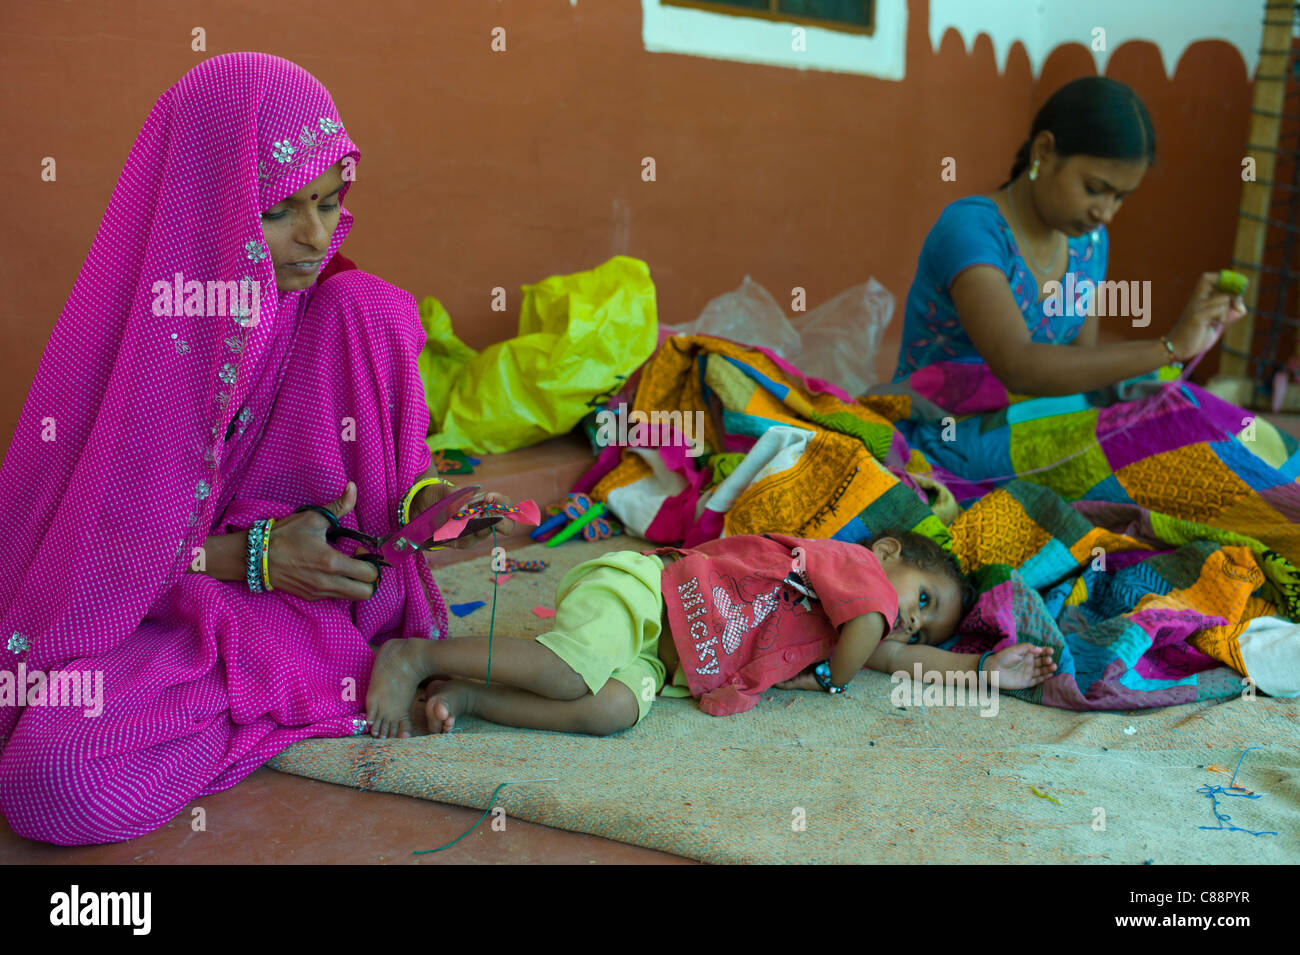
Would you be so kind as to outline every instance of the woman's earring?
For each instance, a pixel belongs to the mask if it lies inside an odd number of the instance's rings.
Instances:
[[[1035,159],[1029,171],[1028,175],[1029,181],[1035,181],[1038,177],[1040,164],[1039,160]]]

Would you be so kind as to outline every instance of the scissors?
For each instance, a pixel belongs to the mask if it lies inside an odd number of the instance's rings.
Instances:
[[[343,527],[336,516],[327,508],[317,505],[302,505],[294,512],[315,511],[330,520],[330,526],[326,533],[326,540],[332,542],[340,537],[359,541],[372,553],[355,555],[354,559],[370,562],[378,568],[390,566],[395,562],[419,552],[437,550],[494,525],[504,518],[500,515],[484,516],[470,519],[457,535],[434,543],[433,535],[440,526],[454,517],[482,490],[480,485],[465,486],[444,497],[398,529],[383,537],[377,537]]]

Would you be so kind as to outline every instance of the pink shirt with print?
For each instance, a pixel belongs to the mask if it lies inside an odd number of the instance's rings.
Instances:
[[[706,542],[690,549],[660,548],[653,553],[677,555],[678,559],[666,566],[662,578],[663,599],[670,630],[688,686],[704,712],[720,717],[751,709],[766,689],[829,657],[839,637],[839,627],[853,618],[879,611],[891,627],[898,616],[898,598],[874,553],[866,546],[831,540],[812,540],[772,534],[738,536]]]

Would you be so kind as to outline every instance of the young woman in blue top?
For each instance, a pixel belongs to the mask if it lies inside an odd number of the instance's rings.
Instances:
[[[1129,86],[1103,77],[1086,77],[1059,88],[1035,117],[1030,136],[1017,153],[1009,181],[992,194],[958,200],[947,206],[926,239],[906,305],[903,339],[894,381],[937,361],[984,362],[1009,392],[1022,395],[1064,395],[1090,391],[1155,370],[1174,361],[1188,361],[1212,343],[1219,328],[1245,315],[1244,303],[1216,290],[1217,272],[1204,272],[1174,328],[1163,336],[1098,345],[1097,296],[1083,290],[1105,279],[1108,251],[1107,227],[1126,197],[1137,188],[1155,155],[1155,134],[1147,112]],[[1140,321],[1149,321],[1150,302],[1143,301]],[[1131,299],[1129,316],[1137,316]]]

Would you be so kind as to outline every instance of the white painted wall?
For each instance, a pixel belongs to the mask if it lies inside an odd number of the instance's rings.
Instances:
[[[796,24],[662,5],[659,0],[643,0],[643,41],[646,51],[673,53],[786,67],[861,74],[889,80],[902,80],[904,75],[908,11],[906,0],[877,0],[877,27],[873,36],[802,26],[806,51],[792,50],[792,32]]]
[[[1264,0],[929,0],[929,31],[932,48],[937,50],[947,29],[956,29],[969,51],[980,32],[991,37],[999,70],[1005,70],[1011,46],[1018,40],[1025,46],[1035,77],[1053,48],[1076,41],[1092,51],[1098,74],[1103,74],[1111,52],[1126,41],[1137,39],[1151,41],[1159,48],[1166,73],[1171,75],[1186,48],[1200,39],[1221,39],[1237,47],[1251,77],[1257,68]],[[665,52],[786,67],[852,73],[897,81],[905,76],[907,0],[877,0],[877,33],[870,37],[811,27],[805,28],[806,52],[792,51],[792,24],[662,5],[659,0],[643,0],[643,45],[648,52]],[[1096,28],[1105,29],[1104,49],[1094,49]],[[1271,16],[1284,16],[1286,11],[1271,11]]]
[[[1185,49],[1200,39],[1221,39],[1236,46],[1242,56],[1249,76],[1253,76],[1259,59],[1264,0],[930,0],[929,32],[932,48],[937,50],[947,29],[957,29],[969,51],[980,32],[990,36],[999,70],[1004,70],[1012,44],[1019,39],[1026,49],[1035,77],[1051,51],[1063,43],[1078,42],[1092,51],[1098,75],[1103,74],[1111,52],[1128,40],[1147,40],[1158,46],[1167,75],[1172,75]],[[1093,30],[1105,29],[1105,50],[1093,50]],[[1271,17],[1285,16],[1285,11],[1270,11]]]

